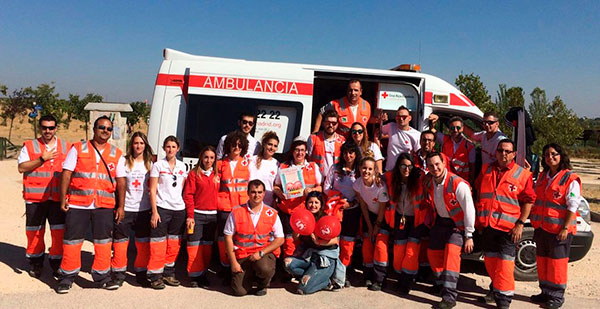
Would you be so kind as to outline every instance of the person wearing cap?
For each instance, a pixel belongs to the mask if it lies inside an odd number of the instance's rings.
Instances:
[[[290,216],[294,209],[302,205],[307,194],[314,191],[322,191],[322,177],[318,165],[313,162],[306,161],[306,140],[299,136],[294,139],[287,154],[287,160],[280,165],[280,169],[276,178],[273,190],[274,194],[279,198],[279,202],[277,206],[282,223],[285,236],[285,241],[283,247],[283,256],[285,257],[293,255],[295,248],[293,237],[293,231],[290,224]],[[287,168],[299,168],[302,172],[305,188],[302,197],[287,198],[282,188],[281,171]]]
[[[113,130],[112,121],[106,116],[102,116],[95,120],[93,127],[93,139],[75,143],[68,153],[63,165],[60,193],[61,209],[66,212],[63,242],[63,257],[60,268],[60,281],[55,292],[62,294],[68,293],[81,268],[81,248],[89,226],[91,226],[94,246],[94,261],[91,271],[93,280],[100,283],[101,287],[108,290],[118,289],[119,285],[116,281],[111,280],[111,256],[114,209],[116,204],[116,194],[125,189],[125,182],[116,182],[116,170],[118,165],[123,164],[122,150],[108,143]],[[123,213],[118,208],[116,214]]]
[[[25,201],[26,231],[27,240],[26,255],[31,267],[29,273],[32,277],[39,278],[42,271],[45,252],[44,238],[46,221],[50,224],[51,242],[48,258],[55,277],[59,277],[58,270],[62,258],[65,215],[60,209],[60,180],[62,169],[62,164],[70,147],[69,143],[56,136],[57,128],[57,120],[51,115],[46,115],[39,119],[40,138],[25,141],[18,159],[18,171],[23,174],[23,197]]]
[[[346,96],[337,100],[333,100],[322,107],[317,115],[313,129],[313,133],[317,133],[321,126],[321,122],[323,121],[325,111],[330,110],[334,110],[339,116],[339,120],[338,133],[348,137],[352,123],[359,122],[366,126],[371,117],[371,107],[368,101],[362,98],[362,88],[361,83],[358,79],[353,79],[348,82]]]
[[[282,224],[276,210],[263,203],[265,187],[261,180],[253,180],[248,183],[247,192],[249,198],[246,203],[234,207],[228,217],[223,231],[227,254],[231,267],[231,285],[234,295],[239,296],[247,295],[252,290],[254,281],[256,283],[255,296],[265,296],[271,280],[275,273],[276,263],[276,257],[273,252],[284,243]]]
[[[260,152],[261,146],[260,142],[250,134],[253,128],[256,123],[256,115],[244,112],[240,116],[238,123],[239,129],[235,131],[243,133],[247,140],[248,144],[248,148],[246,152],[248,158],[251,156],[256,155]],[[224,147],[227,134],[221,137],[216,148],[217,160],[221,160],[227,154],[229,150]]]
[[[311,135],[307,142],[307,150],[309,161],[319,164],[321,175],[327,175],[330,167],[339,162],[340,156],[340,149],[345,140],[344,136],[340,135],[336,131],[339,125],[338,118],[338,114],[333,110],[327,110],[323,115],[323,129],[317,133]]]

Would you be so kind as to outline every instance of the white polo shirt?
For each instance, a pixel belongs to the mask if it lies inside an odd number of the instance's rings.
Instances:
[[[154,164],[150,173],[150,177],[154,178],[158,178],[158,183],[156,201],[156,206],[164,209],[176,211],[185,210],[185,204],[182,197],[183,185],[187,174],[185,165],[182,161],[176,160],[175,168],[171,171],[168,161],[165,159],[161,159]]]
[[[252,156],[249,163],[248,167],[250,174],[250,180],[259,179],[264,183],[265,187],[265,192],[264,203],[272,207],[274,198],[273,193],[273,185],[278,172],[279,163],[274,157],[269,160],[261,160],[260,168],[257,168],[256,164],[257,160],[257,156]]]
[[[149,194],[148,183],[150,171],[146,169],[144,162],[138,162],[134,161],[132,168],[128,168],[125,158],[124,160],[120,160],[117,166],[116,175],[117,178],[126,178],[126,192],[124,204],[124,210],[130,212],[137,212],[149,210],[151,207],[149,199]]]
[[[410,155],[420,149],[420,132],[412,128],[406,131],[399,129],[396,122],[390,122],[382,127],[382,133],[389,136],[387,149],[386,164],[385,170],[388,171],[392,170],[398,157],[402,153],[406,152]]]
[[[388,191],[387,190],[386,185],[382,183],[379,187],[374,180],[372,186],[366,186],[364,183],[362,178],[358,178],[353,184],[353,188],[355,191],[362,199],[367,205],[369,211],[375,214],[379,214],[379,203],[384,203],[389,201]]]

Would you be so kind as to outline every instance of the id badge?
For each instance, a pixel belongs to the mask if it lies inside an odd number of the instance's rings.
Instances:
[[[406,220],[405,216],[403,214],[402,217],[400,219],[398,228],[399,230],[403,230],[405,228]]]

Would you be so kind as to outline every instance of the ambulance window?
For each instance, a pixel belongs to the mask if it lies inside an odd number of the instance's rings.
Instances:
[[[257,115],[255,127],[251,134],[260,141],[264,132],[273,131],[278,135],[280,142],[278,152],[280,153],[287,150],[287,146],[291,144],[293,138],[299,134],[303,105],[299,102],[232,97],[197,95],[189,94],[185,126],[185,139],[183,149],[183,156],[197,158],[199,152],[205,145],[212,145],[216,147],[221,136],[238,128],[239,115],[243,113],[252,113]]]

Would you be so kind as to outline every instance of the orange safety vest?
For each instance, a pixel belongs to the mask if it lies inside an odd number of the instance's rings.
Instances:
[[[456,198],[456,190],[459,184],[464,182],[468,184],[465,180],[447,169],[447,174],[443,186],[445,194],[443,195],[445,207],[449,214],[451,219],[453,220],[457,228],[462,231],[464,230],[464,213],[459,202]],[[434,197],[435,183],[432,174],[427,174],[424,179],[424,182],[426,190],[426,201],[433,211],[435,208]]]
[[[414,225],[415,227],[425,223],[425,218],[432,215],[432,210],[425,202],[425,196],[423,190],[423,185],[417,187],[417,191],[413,193],[412,198],[414,210]],[[385,181],[388,189],[390,201],[386,207],[384,214],[384,218],[389,226],[394,227],[397,203],[391,199],[394,195],[392,183],[392,173],[393,172],[389,171],[384,174]],[[423,179],[423,175],[422,173],[418,180],[419,183],[422,183]]]
[[[234,206],[243,204],[247,202],[249,198],[247,192],[247,188],[250,176],[248,167],[249,163],[248,159],[241,157],[238,159],[237,164],[233,173],[233,177],[230,165],[231,160],[226,156],[224,159],[217,161],[217,174],[220,179],[220,184],[217,196],[217,210],[222,211],[231,211]]]
[[[51,160],[45,161],[43,164],[32,171],[23,173],[23,197],[25,201],[37,203],[46,201],[50,199],[54,201],[60,201],[60,184],[61,180],[62,164],[71,145],[57,137],[56,140],[56,150],[57,154],[53,161]],[[26,140],[23,145],[27,150],[30,160],[36,160],[40,158],[45,148],[45,145],[41,137],[35,140]]]
[[[118,148],[110,144],[106,144],[101,155],[106,163],[108,171],[102,161],[96,162],[96,151],[89,141],[73,143],[73,147],[77,150],[77,163],[71,177],[68,195],[68,200],[69,204],[81,206],[87,206],[94,202],[95,206],[101,208],[114,208],[116,201],[115,197],[116,183],[116,167],[119,159],[122,155],[122,151]],[[112,176],[113,182],[110,181]]]
[[[306,188],[312,188],[318,186],[316,174],[315,172],[318,167],[313,161],[302,167],[302,171],[304,182]],[[287,214],[291,214],[294,209],[300,205],[303,205],[305,198],[304,196],[290,199],[284,199],[279,202],[278,206],[279,210]],[[282,163],[279,169],[284,169],[290,167],[288,164]]]
[[[485,227],[489,226],[495,229],[506,232],[510,231],[514,226],[521,214],[521,209],[518,197],[519,193],[523,191],[528,180],[531,176],[531,172],[514,163],[511,169],[506,171],[498,183],[496,183],[496,170],[493,165],[484,166],[485,173],[482,174],[481,185],[478,200],[476,204],[476,223],[478,227]]]
[[[309,161],[314,162],[318,164],[322,175],[324,175],[329,171],[324,171],[325,161],[326,163],[325,141],[324,132],[319,132],[310,136],[313,146]],[[345,140],[344,136],[334,133],[334,152],[333,156],[334,160],[333,164],[338,164],[341,153],[341,147]]]
[[[273,227],[275,225],[277,217],[277,211],[267,205],[263,205],[262,211],[260,214],[256,227],[254,227],[247,205],[240,205],[233,208],[232,213],[234,219],[235,231],[234,235],[232,236],[235,247],[237,247],[235,251],[235,255],[238,260],[249,256],[261,250],[269,245],[274,240]]]
[[[469,154],[473,148],[473,144],[463,138],[458,147],[455,153],[454,150],[454,143],[451,137],[447,135],[444,135],[443,142],[442,153],[446,155],[449,159],[451,169],[454,172],[465,180],[469,179]]]
[[[541,228],[549,233],[558,234],[565,225],[565,219],[568,213],[566,202],[567,194],[567,190],[569,186],[573,181],[578,181],[581,187],[581,181],[578,175],[569,170],[560,170],[557,174],[549,185],[546,171],[539,176],[535,185],[536,199],[535,204],[532,209],[530,216],[530,222],[534,228]],[[568,227],[568,232],[576,235],[576,220],[573,220]]]
[[[350,106],[347,102],[347,97],[343,97],[338,100],[331,101],[332,104],[339,117],[338,133],[347,136],[350,130],[351,125],[355,122],[359,122],[365,127],[366,127],[371,115],[371,108],[369,102],[364,100],[361,96],[357,111],[357,115],[356,119],[355,119],[350,107]]]

